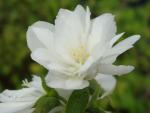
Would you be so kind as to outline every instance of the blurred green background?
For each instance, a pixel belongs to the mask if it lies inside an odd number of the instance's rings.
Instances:
[[[73,10],[77,4],[82,4],[85,8],[87,5],[90,7],[92,14],[92,18],[93,18],[105,12],[109,12],[115,15],[118,28],[118,33],[125,32],[124,38],[134,34],[140,34],[142,37],[135,47],[119,57],[117,64],[130,64],[135,66],[136,68],[133,72],[125,76],[118,78],[118,84],[116,88],[111,97],[111,103],[116,113],[150,113],[150,0],[0,0],[0,92],[7,88],[9,89],[20,88],[22,80],[25,78],[31,79],[30,75],[35,74],[39,75],[44,74],[47,72],[43,67],[36,63],[31,60],[30,56],[30,52],[27,46],[26,41],[26,33],[28,26],[39,20],[47,21],[53,23],[59,9],[61,8],[65,8]]]

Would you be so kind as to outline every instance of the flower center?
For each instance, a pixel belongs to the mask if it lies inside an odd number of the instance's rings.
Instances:
[[[84,64],[90,55],[88,51],[87,50],[85,45],[80,45],[79,47],[71,50],[71,54],[73,58],[76,62],[80,64]]]

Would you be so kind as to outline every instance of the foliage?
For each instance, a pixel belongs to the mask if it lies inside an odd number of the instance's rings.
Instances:
[[[31,60],[29,50],[26,44],[26,33],[28,26],[35,22],[39,20],[48,21],[53,23],[59,8],[73,9],[76,5],[80,3],[86,7],[87,5],[90,7],[92,14],[92,18],[106,12],[113,13],[116,17],[117,24],[118,28],[118,33],[125,31],[126,33],[123,38],[133,34],[140,34],[142,37],[140,41],[136,44],[135,48],[128,51],[128,53],[121,55],[116,63],[129,64],[133,65],[136,67],[135,71],[130,74],[120,78],[117,86],[115,90],[109,100],[110,100],[112,107],[107,106],[115,112],[120,113],[146,113],[150,112],[148,106],[150,106],[148,100],[150,96],[150,92],[149,88],[150,84],[150,49],[150,13],[149,15],[150,8],[150,4],[149,0],[80,0],[82,1],[76,0],[18,0],[0,0],[0,90],[7,88],[11,89],[20,87],[21,81],[25,78],[30,78],[29,74],[30,75],[33,73],[41,75],[46,73],[46,70]]]
[[[35,105],[34,104],[35,110],[31,113],[47,113],[51,110],[61,104],[59,102],[57,99],[58,98],[46,96],[44,96],[42,97],[37,101]]]
[[[70,97],[67,104],[66,109],[66,113],[83,113],[85,110],[87,106],[89,99],[89,95],[90,97],[89,93],[88,88],[84,88],[86,89],[77,90],[73,91],[73,92]]]

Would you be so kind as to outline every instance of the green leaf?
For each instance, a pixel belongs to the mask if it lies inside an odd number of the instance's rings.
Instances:
[[[54,97],[44,96],[42,97],[37,101],[35,105],[34,104],[35,110],[31,113],[49,113],[49,111],[50,111],[54,108],[60,105],[60,103],[58,99]]]
[[[85,89],[79,90],[77,90],[73,91],[73,92],[70,97],[67,104],[66,109],[66,113],[85,113],[86,108],[87,108],[89,97],[89,91],[86,87]]]
[[[94,104],[94,103],[97,99],[99,96],[101,92],[101,88],[99,84],[98,84],[96,80],[95,81],[94,79],[89,81],[90,83],[90,88],[92,91],[91,90],[92,97],[90,103],[90,105]]]

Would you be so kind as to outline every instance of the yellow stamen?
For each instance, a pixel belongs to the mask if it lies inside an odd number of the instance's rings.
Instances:
[[[84,64],[86,60],[87,60],[90,55],[88,51],[87,50],[85,45],[82,45],[77,48],[71,50],[71,54],[73,58],[77,63]]]

